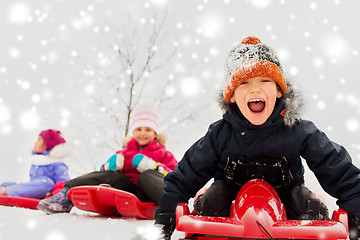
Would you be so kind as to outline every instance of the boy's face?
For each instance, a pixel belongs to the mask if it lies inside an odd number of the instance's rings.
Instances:
[[[46,144],[44,140],[40,135],[34,145],[34,150],[35,152],[40,154],[44,152],[46,149]]]
[[[245,118],[255,125],[261,125],[265,123],[272,113],[276,102],[276,99],[282,96],[281,90],[280,92],[277,87],[276,82],[268,78],[257,77],[248,80],[242,83],[235,89],[234,93],[230,99],[230,102],[236,103]]]
[[[135,129],[134,128],[133,135],[134,138],[140,146],[144,146],[150,144],[155,139],[156,135],[155,131],[152,128],[148,127],[139,127]]]

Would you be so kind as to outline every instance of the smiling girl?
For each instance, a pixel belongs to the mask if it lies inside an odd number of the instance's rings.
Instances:
[[[91,185],[108,184],[112,187],[130,192],[136,195],[142,201],[149,201],[158,203],[162,190],[165,186],[163,179],[166,173],[175,169],[177,162],[172,153],[166,150],[165,143],[166,140],[164,135],[159,133],[159,120],[157,115],[150,107],[142,106],[135,110],[131,122],[130,129],[132,136],[123,149],[118,151],[105,163],[101,166],[100,171],[89,173],[65,182],[65,187],[60,193],[49,199],[40,201],[38,209],[42,210],[49,214],[65,212],[70,212],[73,206],[72,202],[65,196],[70,188],[78,186]]]

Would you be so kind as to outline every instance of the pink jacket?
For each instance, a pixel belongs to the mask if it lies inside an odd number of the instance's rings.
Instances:
[[[141,150],[134,139],[130,140],[127,145],[124,149],[118,151],[117,154],[124,154],[124,167],[122,171],[134,184],[136,184],[140,173],[133,167],[132,162],[134,156],[139,153],[143,154],[157,162],[161,162],[167,166],[171,169],[174,170],[178,162],[174,157],[172,153],[166,150],[165,145],[159,145],[157,140],[152,142]]]

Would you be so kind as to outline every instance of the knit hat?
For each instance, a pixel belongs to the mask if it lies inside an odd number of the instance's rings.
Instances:
[[[225,101],[229,102],[232,95],[235,90],[242,82],[255,77],[266,77],[275,81],[280,87],[284,95],[287,90],[286,82],[282,72],[281,66],[276,54],[271,48],[261,43],[260,39],[250,36],[248,36],[241,41],[241,43],[234,47],[227,56],[225,63],[225,74],[226,84],[223,93]]]
[[[131,134],[136,128],[141,127],[149,127],[153,129],[156,133],[158,133],[160,128],[159,124],[159,120],[158,116],[152,108],[147,106],[142,106],[135,109],[131,119],[130,128]]]
[[[48,130],[44,130],[38,135],[41,136],[43,138],[46,144],[46,151],[48,151],[52,149],[54,147],[59,144],[65,143],[66,142],[65,139],[61,136],[61,132],[57,130],[49,129]]]

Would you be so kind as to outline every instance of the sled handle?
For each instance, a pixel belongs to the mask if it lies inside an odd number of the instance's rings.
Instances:
[[[190,213],[190,211],[187,203],[179,203],[177,207],[176,208],[176,225],[177,227],[179,218],[185,215],[189,215]]]
[[[102,187],[109,188],[111,188],[111,185],[109,184],[102,184],[98,185],[97,191],[98,190]]]
[[[345,227],[347,232],[349,231],[348,226],[348,215],[346,211],[342,209],[338,209],[334,211],[333,210],[332,219],[330,220],[337,221],[338,221],[342,223]]]

